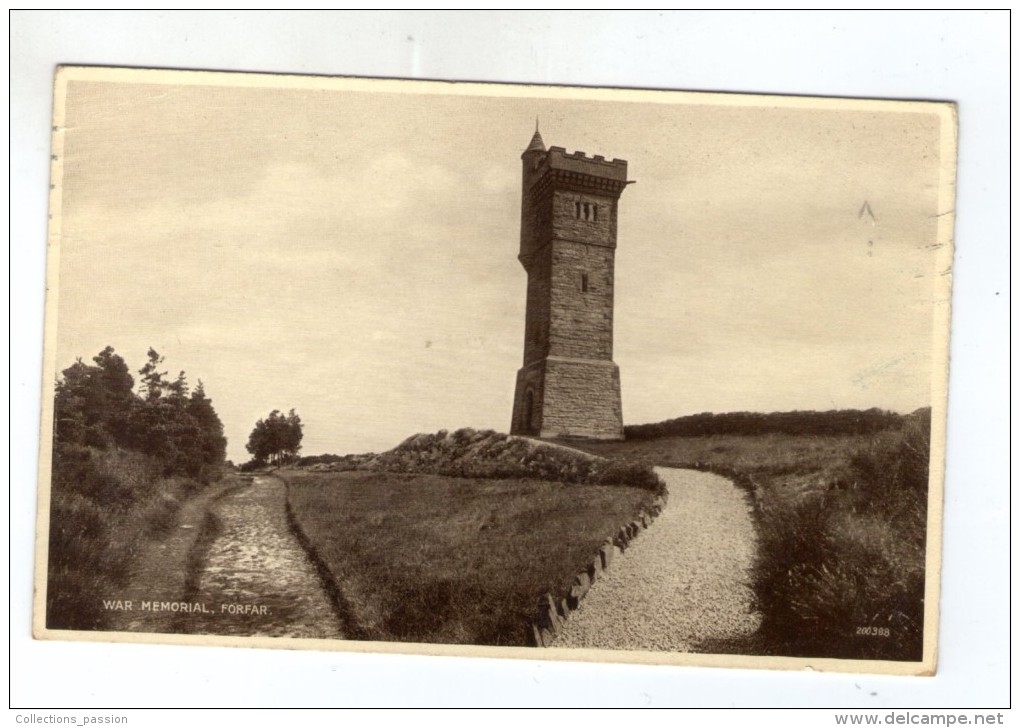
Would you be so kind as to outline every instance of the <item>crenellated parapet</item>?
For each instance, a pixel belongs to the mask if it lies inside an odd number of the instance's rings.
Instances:
[[[593,191],[602,194],[617,197],[621,194],[627,183],[627,161],[617,159],[607,160],[601,155],[588,156],[580,150],[569,155],[564,148],[555,146],[543,153],[543,158],[533,161],[533,168],[527,176],[531,193],[538,197],[554,187]]]

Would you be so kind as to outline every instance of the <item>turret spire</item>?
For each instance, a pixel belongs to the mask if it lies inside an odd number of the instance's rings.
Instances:
[[[546,151],[546,147],[539,131],[538,118],[536,115],[536,127],[535,132],[528,147],[527,146],[526,152],[537,151]]]

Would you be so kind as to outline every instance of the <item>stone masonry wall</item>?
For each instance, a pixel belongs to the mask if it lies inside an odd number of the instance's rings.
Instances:
[[[622,410],[621,405],[619,371],[614,363],[607,361],[574,360],[551,357],[545,361],[544,384],[541,419],[541,437],[571,436],[607,439],[623,439]]]
[[[524,356],[524,363],[527,364],[541,359],[549,354],[551,283],[550,270],[551,248],[547,247],[535,255],[528,270]]]
[[[559,239],[579,241],[611,247],[615,247],[615,213],[616,201],[611,197],[568,190],[556,190],[552,200],[552,220],[553,236]],[[588,210],[583,209],[585,204],[589,205]],[[587,218],[583,212],[588,212]]]
[[[614,252],[612,248],[555,240],[552,246],[551,287],[551,305],[549,329],[549,354],[555,356],[611,361],[613,353]],[[587,276],[587,291],[582,290],[582,275]]]

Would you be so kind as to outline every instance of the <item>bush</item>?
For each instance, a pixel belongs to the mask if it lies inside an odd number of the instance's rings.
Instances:
[[[879,511],[890,516],[924,519],[929,476],[930,440],[930,409],[910,416],[901,432],[884,434],[876,437],[852,456],[847,477],[850,489],[856,495],[855,506],[870,511]]]
[[[121,584],[126,572],[123,560],[108,557],[113,545],[110,537],[114,528],[114,520],[110,511],[86,496],[63,489],[53,491],[51,503],[47,603],[47,625],[52,628],[95,629],[102,626],[103,613],[100,607],[100,599]]]
[[[662,491],[663,483],[651,468],[639,464],[614,460],[605,460],[594,464],[587,482],[591,484],[612,485],[628,485],[658,492]]]
[[[833,490],[791,496],[775,486],[758,490],[759,551],[753,579],[758,606],[763,615],[762,636],[774,654],[876,659],[918,660],[922,658],[927,485],[930,414],[911,415],[901,432],[878,434],[855,454]],[[881,630],[877,636],[859,628]]]
[[[321,454],[323,455],[311,456],[303,456],[297,459],[294,464],[299,467],[305,467],[318,464],[341,462],[345,457],[333,454]]]
[[[164,493],[154,498],[144,517],[149,533],[158,536],[163,536],[167,534],[177,525],[181,502],[176,496],[170,493]]]
[[[810,435],[873,434],[884,430],[901,428],[905,417],[895,413],[873,408],[868,410],[800,411],[764,413],[748,412],[714,413],[701,413],[650,424],[627,426],[624,431],[627,439],[652,439],[670,436],[697,437],[715,435],[761,435],[775,433],[794,435]]]
[[[55,449],[51,496],[47,601],[47,626],[52,629],[104,629],[109,614],[101,609],[101,599],[115,597],[126,583],[139,539],[161,537],[175,527],[181,501],[202,486],[189,478],[160,479],[160,462],[136,452],[115,450],[107,451],[77,446],[64,446]]]

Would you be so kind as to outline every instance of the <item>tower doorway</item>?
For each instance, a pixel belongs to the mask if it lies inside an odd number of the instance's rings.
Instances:
[[[524,431],[529,434],[533,434],[533,423],[534,419],[533,415],[534,403],[533,389],[528,388],[525,394],[524,405]]]

